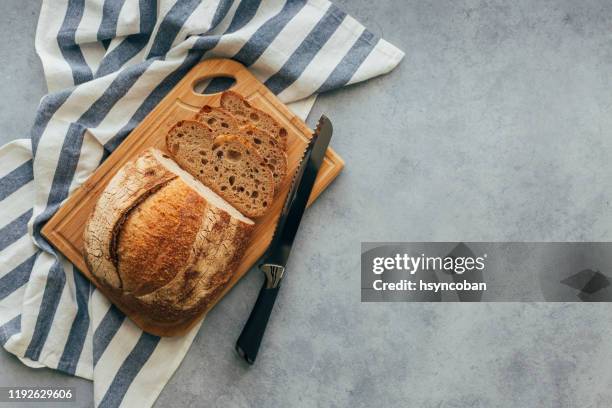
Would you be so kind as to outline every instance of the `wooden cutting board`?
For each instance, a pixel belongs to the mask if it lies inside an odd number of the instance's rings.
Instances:
[[[193,90],[203,81],[216,77],[229,77],[235,79],[232,90],[244,96],[250,103],[275,117],[288,131],[288,174],[268,214],[256,220],[256,227],[252,239],[232,280],[222,295],[212,303],[212,307],[256,262],[263,254],[271,240],[277,220],[290,187],[291,177],[297,168],[304,149],[313,132],[243,66],[237,62],[226,59],[210,59],[196,65],[89,178],[83,185],[76,189],[59,210],[42,229],[42,235],[69,259],[72,263],[110,299],[112,298],[93,278],[85,263],[82,255],[84,226],[100,194],[117,171],[128,161],[133,159],[144,150],[152,146],[165,150],[165,134],[177,121],[190,118],[204,105],[219,106],[220,94],[202,94]],[[151,323],[136,311],[117,304],[120,309],[142,329],[155,335],[168,336],[184,334],[204,316],[207,311],[195,320],[177,325],[160,327]],[[344,165],[343,161],[332,149],[328,149],[308,203],[312,203],[340,172]]]

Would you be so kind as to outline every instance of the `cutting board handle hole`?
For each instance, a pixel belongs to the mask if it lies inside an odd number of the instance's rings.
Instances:
[[[235,85],[236,81],[235,77],[227,76],[217,76],[213,77],[208,77],[200,79],[194,82],[193,89],[196,94],[201,94],[208,95],[222,92],[229,89]]]

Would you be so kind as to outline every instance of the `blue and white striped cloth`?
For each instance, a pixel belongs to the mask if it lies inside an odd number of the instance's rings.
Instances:
[[[181,338],[160,338],[142,332],[98,292],[87,280],[40,236],[40,229],[61,204],[125,138],[190,68],[205,57],[230,57],[243,63],[282,100],[304,117],[309,111],[315,94],[390,72],[402,58],[404,53],[366,29],[327,0],[233,0],[43,0],[35,44],[43,65],[49,92],[41,101],[30,138],[15,141],[0,148],[0,344],[33,368],[45,366],[93,380],[96,406],[151,406],[169,378],[182,360],[200,326]]]

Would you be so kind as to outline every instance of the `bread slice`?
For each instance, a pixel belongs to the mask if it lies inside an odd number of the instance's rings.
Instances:
[[[207,125],[216,135],[232,133],[236,133],[239,132],[240,125],[235,117],[230,114],[222,108],[214,107],[208,105],[203,106],[195,117],[196,120]]]
[[[275,192],[278,188],[286,176],[287,170],[287,157],[282,142],[268,132],[249,124],[245,126],[240,126],[236,118],[221,108],[204,105],[196,116],[196,120],[207,125],[212,130],[215,135],[230,134],[234,134],[240,136],[250,143],[257,151],[263,159],[265,164],[272,172],[275,182]]]
[[[138,314],[154,325],[172,325],[181,324],[197,317],[214,303],[230,280],[239,263],[254,227],[254,222],[245,217],[226,201],[184,171],[166,155],[156,149],[149,149],[119,170],[102,193],[85,227],[84,236],[84,258],[91,273],[115,303]]]
[[[232,91],[224,91],[221,97],[221,107],[230,113],[243,125],[253,125],[269,133],[277,139],[284,152],[286,150],[288,130],[282,126],[270,115],[254,107],[239,94]]]
[[[270,135],[267,131],[262,130],[252,125],[248,125],[240,128],[240,135],[253,146],[262,157],[266,165],[271,171],[275,181],[275,188],[277,192],[280,185],[284,179],[287,173],[287,156],[285,152],[279,144],[278,140]]]
[[[216,136],[210,128],[200,122],[185,120],[177,123],[167,135],[166,142],[168,150],[176,162],[184,169],[193,175],[234,206],[245,215],[249,217],[258,217],[263,215],[271,205],[274,195],[274,188],[275,184],[272,172],[254,147],[235,135],[228,135]]]
[[[274,197],[274,179],[271,172],[267,167],[253,146],[244,142],[240,136],[232,135],[222,135],[215,138],[212,148],[212,162],[208,166],[212,171],[214,184],[219,186],[221,193],[232,191],[232,204],[244,214],[250,217],[257,217],[263,215],[271,205]]]

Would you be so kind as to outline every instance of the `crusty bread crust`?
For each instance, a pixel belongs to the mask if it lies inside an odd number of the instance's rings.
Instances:
[[[122,287],[122,282],[116,268],[117,261],[116,250],[118,233],[128,213],[141,202],[177,176],[169,172],[150,155],[146,153],[133,162],[128,162],[111,180],[101,195],[86,225],[84,232],[84,248],[85,260],[89,268],[101,282],[112,287]]]
[[[136,311],[154,325],[174,326],[195,318],[216,300],[232,277],[245,249],[254,226],[230,215],[224,210],[213,205],[184,181],[158,161],[149,149],[132,162],[126,164],[113,178],[102,194],[84,230],[84,257],[89,269],[100,285],[104,286],[114,302]]]
[[[117,251],[117,265],[122,282],[123,292],[127,292],[140,296],[150,293],[166,285],[183,269],[194,261],[192,246],[202,223],[201,219],[206,210],[206,200],[194,190],[187,188],[181,179],[175,178],[156,192],[150,195],[136,207],[130,210],[119,232]]]

